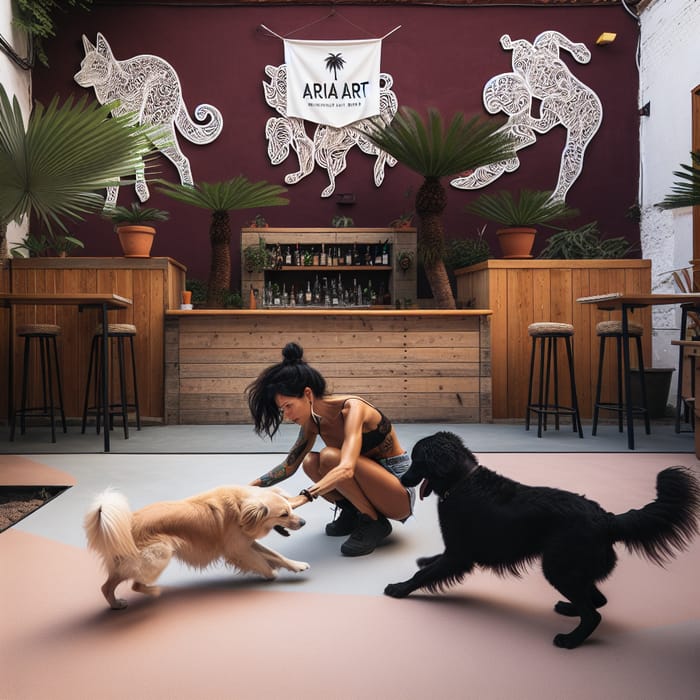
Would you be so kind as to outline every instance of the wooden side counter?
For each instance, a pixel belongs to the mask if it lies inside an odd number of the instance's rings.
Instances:
[[[0,285],[10,292],[72,293],[114,293],[133,300],[133,306],[127,310],[112,312],[109,322],[134,324],[137,328],[136,348],[141,416],[147,420],[163,421],[164,415],[164,317],[166,309],[179,308],[181,291],[185,288],[186,267],[169,258],[116,258],[59,257],[47,258],[14,259],[8,262],[0,277]],[[91,340],[100,315],[91,308],[81,313],[74,307],[53,305],[16,307],[16,325],[27,323],[55,323],[62,327],[60,354],[66,416],[72,418],[81,417]],[[9,309],[0,312],[0,332],[4,348],[8,331]],[[3,373],[0,383],[0,416],[6,418],[6,384]],[[22,368],[21,343],[15,343],[14,368]],[[0,368],[6,373],[7,361],[0,352]]]
[[[428,310],[308,310],[217,310],[167,311],[166,316],[166,421],[171,424],[243,424],[252,422],[244,391],[262,369],[281,360],[281,349],[290,340],[303,346],[305,359],[326,377],[329,392],[358,394],[376,404],[395,422],[491,422],[491,381],[487,310],[438,311]]]
[[[467,306],[492,309],[491,330],[493,389],[493,419],[524,419],[527,396],[531,342],[527,332],[528,325],[534,322],[549,321],[574,324],[574,350],[578,400],[582,417],[591,418],[597,376],[598,344],[595,328],[599,321],[621,318],[620,314],[600,311],[591,305],[583,305],[576,302],[579,297],[610,293],[649,293],[651,285],[651,261],[635,259],[603,260],[511,260],[495,259],[456,271],[458,301]],[[644,326],[643,347],[646,364],[651,365],[651,313],[649,309],[636,310],[631,320]],[[612,364],[614,353],[609,352],[606,359],[605,387],[614,387]],[[561,385],[568,386],[568,380]]]

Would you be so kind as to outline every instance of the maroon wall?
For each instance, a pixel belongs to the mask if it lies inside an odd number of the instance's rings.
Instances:
[[[210,102],[223,112],[224,130],[214,143],[199,147],[180,137],[179,144],[190,160],[195,180],[211,182],[242,175],[283,185],[284,175],[297,169],[294,153],[278,167],[270,165],[264,133],[266,119],[277,114],[265,104],[262,87],[265,64],[279,65],[284,62],[282,42],[259,28],[263,23],[279,34],[298,39],[347,39],[380,36],[401,25],[383,44],[382,70],[391,74],[399,104],[424,109],[434,105],[449,117],[456,111],[485,114],[480,96],[485,82],[495,74],[511,70],[511,53],[500,48],[499,37],[506,32],[514,39],[533,40],[541,31],[556,30],[590,48],[593,57],[588,65],[577,64],[565,50],[560,54],[575,76],[599,94],[604,110],[602,125],[587,150],[584,170],[569,192],[567,202],[583,212],[575,224],[598,220],[604,233],[639,240],[638,224],[626,217],[627,209],[636,203],[638,180],[638,77],[635,60],[638,31],[633,18],[620,7],[514,7],[346,6],[339,15],[329,16],[326,8],[315,6],[224,6],[214,7],[123,5],[95,5],[90,13],[73,13],[62,19],[57,38],[46,44],[51,68],[37,68],[34,73],[34,97],[45,103],[54,95],[85,94],[73,80],[83,56],[82,33],[94,43],[98,30],[105,35],[117,59],[152,53],[172,63],[182,82],[184,100],[191,114],[197,104]],[[354,192],[358,202],[350,207],[319,197],[328,180],[320,168],[288,190],[290,205],[261,211],[272,226],[327,226],[337,213],[352,216],[357,226],[384,226],[413,205],[408,190],[415,192],[422,179],[400,165],[386,169],[385,184],[376,189],[372,177],[373,158],[353,149],[345,172],[338,179],[335,193]],[[171,211],[171,221],[161,223],[152,254],[173,257],[189,267],[188,277],[206,278],[209,264],[208,215],[154,193],[148,203]],[[565,132],[558,126],[519,154],[521,168],[496,180],[486,191],[517,188],[554,189]],[[456,190],[445,180],[449,201],[445,216],[447,238],[473,236],[480,221],[464,213],[464,208],[479,192]],[[118,244],[107,222],[95,216],[72,229],[86,244],[85,255],[120,255]],[[234,289],[239,286],[239,230],[256,212],[232,212]],[[177,174],[170,161],[160,158],[160,176],[177,182]],[[595,40],[602,31],[618,33],[615,43],[602,47],[595,46]],[[129,188],[121,189],[119,202],[126,205],[136,198]],[[497,252],[493,225],[488,234]],[[545,245],[542,236],[535,253]]]

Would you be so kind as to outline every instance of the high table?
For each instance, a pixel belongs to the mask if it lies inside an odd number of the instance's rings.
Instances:
[[[73,305],[78,307],[79,311],[88,308],[101,308],[102,340],[103,356],[105,360],[102,364],[102,409],[104,420],[104,452],[110,452],[109,407],[109,396],[108,392],[109,382],[108,323],[108,310],[126,309],[132,305],[132,300],[112,293],[12,293],[0,292],[0,304],[10,309],[10,321],[9,325],[10,347],[8,362],[8,417],[10,421],[14,411],[14,307],[18,305]]]
[[[628,316],[629,312],[638,309],[656,305],[673,305],[686,304],[700,310],[700,293],[640,294],[616,293],[598,295],[578,298],[577,302],[584,304],[596,304],[598,309],[609,311],[620,310],[622,323],[623,355],[623,364],[625,391],[625,402],[628,444],[628,449],[634,449],[634,432],[630,377],[629,323]]]

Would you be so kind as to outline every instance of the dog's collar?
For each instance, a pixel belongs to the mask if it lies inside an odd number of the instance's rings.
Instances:
[[[442,502],[446,501],[449,496],[459,487],[465,483],[476,471],[481,465],[477,465],[475,469],[463,476],[441,495],[439,497],[439,501]]]

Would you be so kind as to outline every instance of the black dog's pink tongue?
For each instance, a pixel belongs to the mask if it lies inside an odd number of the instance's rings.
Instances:
[[[425,478],[421,483],[419,492],[420,500],[423,500],[427,496],[429,496],[432,490],[430,487],[429,480]]]

